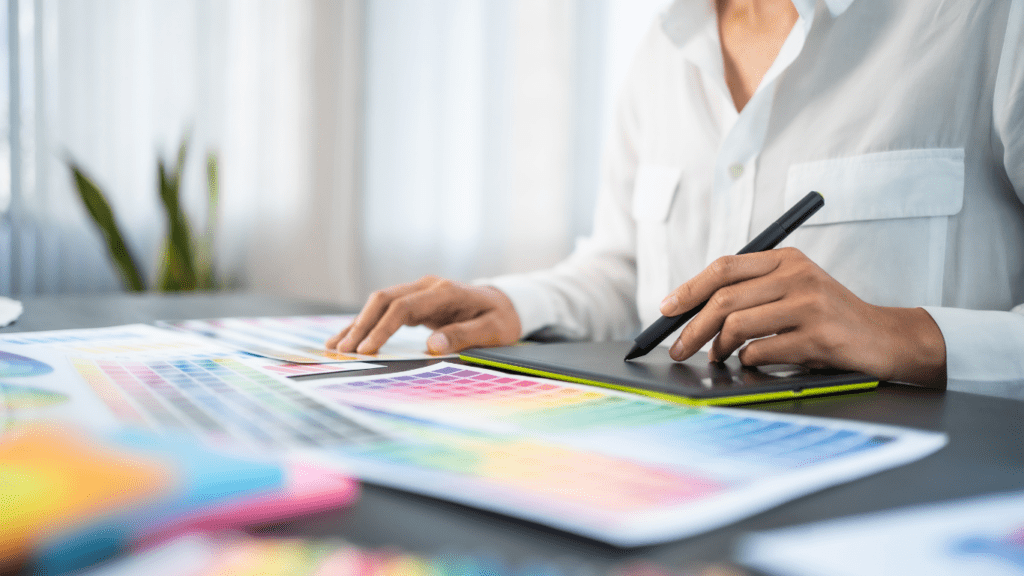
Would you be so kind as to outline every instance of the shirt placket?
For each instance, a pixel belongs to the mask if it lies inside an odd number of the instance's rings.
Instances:
[[[725,82],[721,51],[715,35],[715,51],[705,51],[703,62],[696,62],[706,80],[705,85],[720,92],[716,97],[724,98],[722,125],[724,135],[714,165],[714,181],[710,206],[709,238],[705,265],[709,265],[720,256],[735,253],[749,241],[756,184],[757,159],[763,147],[772,109],[777,79],[800,53],[813,21],[813,8],[797,2],[800,16],[772,66],[751,98],[738,115]]]

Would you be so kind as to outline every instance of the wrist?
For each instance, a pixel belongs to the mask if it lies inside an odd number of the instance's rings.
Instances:
[[[505,324],[505,329],[514,335],[514,341],[522,340],[522,322],[511,299],[505,292],[498,288],[490,285],[482,284],[477,286],[485,295],[486,298],[491,301],[493,308],[498,314],[501,322]]]
[[[884,308],[891,321],[893,339],[890,374],[885,379],[890,381],[908,383],[937,388],[944,388],[946,384],[946,356],[945,341],[941,331],[929,313],[921,308]]]

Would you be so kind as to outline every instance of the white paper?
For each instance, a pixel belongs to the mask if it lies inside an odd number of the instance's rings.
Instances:
[[[1024,492],[1015,492],[878,513],[754,534],[744,540],[737,552],[737,560],[751,567],[781,576],[897,576],[925,575],[930,576],[992,576],[1024,574]]]
[[[327,315],[323,316],[307,316],[232,318],[184,321],[164,324],[168,326],[202,335],[238,349],[266,357],[298,363],[332,363],[361,361],[426,359],[458,356],[454,354],[444,356],[433,355],[427,352],[426,340],[433,331],[421,326],[403,326],[384,344],[376,354],[339,353],[325,348],[326,341],[352,322],[355,317],[351,315]]]
[[[22,302],[5,297],[0,296],[0,328],[9,325],[19,318],[23,311]]]

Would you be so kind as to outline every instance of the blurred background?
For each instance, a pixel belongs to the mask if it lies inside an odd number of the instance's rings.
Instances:
[[[158,185],[157,158],[172,166],[184,136],[189,144],[180,179],[180,201],[197,243],[210,241],[217,287],[347,304],[359,304],[371,290],[431,273],[462,280],[547,266],[568,254],[576,238],[589,232],[603,146],[616,96],[636,47],[666,0],[0,0],[0,296],[122,291],[122,280],[72,178],[68,162],[75,162],[104,193],[148,286],[153,286],[165,258],[168,227]],[[210,203],[208,162],[216,162],[217,203]]]

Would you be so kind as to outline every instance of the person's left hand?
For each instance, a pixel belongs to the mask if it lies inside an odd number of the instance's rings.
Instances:
[[[668,295],[661,305],[661,314],[668,316],[678,315],[709,299],[708,304],[685,327],[669,353],[677,361],[686,360],[713,338],[709,361],[722,361],[741,347],[739,358],[744,365],[798,364],[813,368],[836,368],[860,371],[887,380],[945,386],[945,344],[940,330],[927,312],[920,308],[894,308],[871,305],[861,300],[795,248],[783,248],[758,253],[723,257]]]

